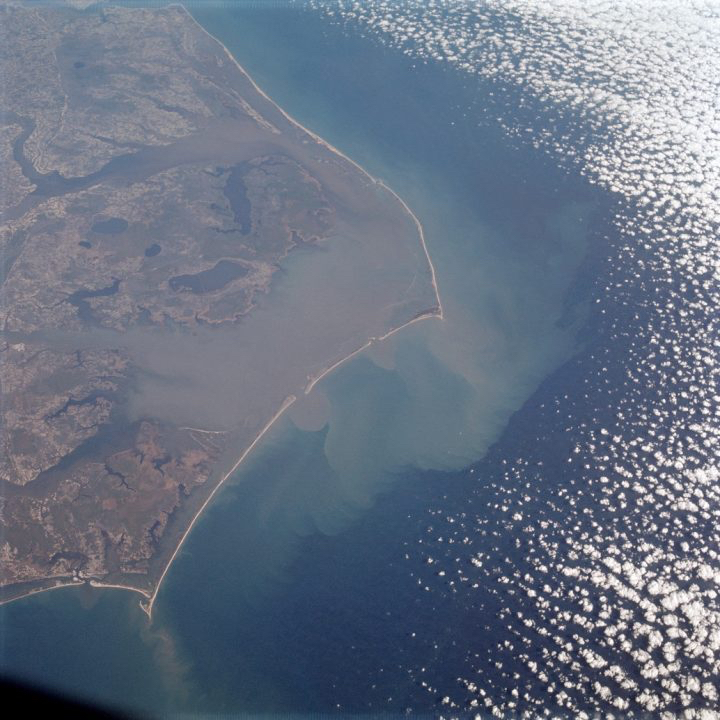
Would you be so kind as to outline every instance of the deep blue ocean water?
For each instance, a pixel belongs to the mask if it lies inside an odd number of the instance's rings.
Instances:
[[[611,471],[596,467],[579,449],[586,424],[610,428],[618,417],[613,401],[623,387],[631,337],[622,329],[643,321],[605,291],[621,241],[612,220],[621,203],[617,196],[590,184],[576,168],[509,134],[494,120],[498,102],[512,104],[514,89],[465,76],[438,63],[427,63],[325,21],[316,12],[283,6],[233,5],[191,8],[196,19],[226,44],[257,82],[281,107],[393,187],[423,222],[447,318],[419,323],[394,337],[385,348],[357,358],[323,380],[313,392],[320,398],[281,420],[197,524],[162,587],[150,628],[130,593],[62,590],[12,604],[1,609],[4,672],[72,694],[136,711],[219,713],[470,713],[487,696],[499,705],[516,688],[560,712],[532,663],[546,663],[552,677],[559,627],[522,583],[571,551],[584,518],[615,528],[617,517],[595,494],[576,491]],[[547,108],[527,99],[517,105],[518,125],[542,124]],[[555,616],[577,616],[573,598],[563,594],[548,576]],[[595,708],[579,682],[565,687],[578,707]],[[555,131],[576,132],[575,118],[566,110]],[[643,679],[624,657],[615,660],[638,683]],[[578,580],[577,592],[600,593],[586,578]],[[642,289],[629,288],[625,297],[642,306]],[[588,646],[599,652],[603,644],[587,627]],[[534,545],[522,523],[545,539]]]
[[[426,511],[468,476],[434,471],[434,467],[460,469],[479,456],[542,375],[567,352],[562,332],[547,340],[566,303],[604,197],[581,180],[559,169],[539,152],[511,143],[499,128],[466,111],[482,101],[481,91],[440,67],[424,66],[368,40],[349,37],[306,10],[249,7],[192,8],[195,18],[227,45],[263,89],[291,114],[391,185],[410,204],[424,225],[448,313],[463,309],[454,332],[492,333],[492,342],[481,343],[480,351],[495,355],[465,376],[453,369],[473,347],[461,345],[446,362],[429,351],[425,328],[409,329],[394,351],[403,373],[360,358],[327,379],[321,387],[331,406],[329,426],[306,432],[284,420],[194,531],[159,595],[153,627],[148,630],[131,594],[103,590],[88,606],[74,589],[58,591],[3,607],[4,661],[10,674],[121,707],[204,711],[301,712],[420,708],[430,699],[407,674],[415,661],[441,655],[441,646],[462,636],[462,618],[447,614],[420,592],[405,549],[422,535]],[[486,409],[476,383],[492,391],[493,407]],[[334,439],[334,469],[323,450]],[[549,308],[554,316],[533,323]],[[454,435],[444,446],[443,431]]]

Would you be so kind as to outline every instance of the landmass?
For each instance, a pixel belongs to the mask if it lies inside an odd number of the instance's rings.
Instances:
[[[0,7],[0,70],[3,80],[0,110],[0,243],[0,368],[1,602],[65,585],[86,583],[137,590],[149,615],[160,583],[192,525],[219,487],[295,397],[311,390],[319,378],[367,345],[416,320],[442,314],[434,276],[419,222],[400,198],[335,149],[291,119],[260,90],[224,48],[179,5],[156,9],[105,7],[87,9],[9,3]]]

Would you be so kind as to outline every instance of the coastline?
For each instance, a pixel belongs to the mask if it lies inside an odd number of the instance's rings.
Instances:
[[[419,321],[435,317],[443,319],[442,311],[439,307],[437,311],[428,311],[421,314],[391,330],[381,336],[369,338],[368,341],[351,353],[334,363],[310,380],[304,391],[305,395],[309,394],[315,385],[326,376],[334,370],[373,345],[386,339],[403,329]]]
[[[293,118],[257,85],[250,74],[243,68],[225,45],[198,22],[183,3],[173,3],[168,7],[180,7],[199,29],[220,46],[231,61],[249,81],[255,91],[271,104],[291,123],[307,134],[319,144],[345,160],[358,170],[373,183],[381,187],[391,195],[403,208],[415,224],[419,234],[422,247],[430,269],[431,277],[431,284],[435,293],[439,311],[438,316],[444,318],[442,304],[437,284],[435,268],[433,264],[427,247],[423,229],[419,220],[402,198],[383,181],[371,175],[368,171],[347,155]]]
[[[150,619],[152,619],[152,609],[163,580],[182,546],[198,519],[212,499],[225,482],[235,471],[267,432],[284,413],[297,399],[295,395],[290,395],[285,400],[277,412],[261,430],[250,445],[242,452],[239,458],[230,470],[226,472],[213,489],[193,517],[185,531],[180,538],[171,556],[165,566],[152,592],[148,597],[148,603],[140,602],[140,606]]]
[[[435,317],[444,319],[442,303],[437,283],[435,268],[428,250],[422,225],[405,201],[383,181],[371,175],[368,171],[337,148],[303,125],[292,117],[263,91],[222,42],[199,23],[182,3],[172,3],[166,7],[179,7],[194,24],[201,31],[221,47],[228,58],[246,78],[257,93],[276,108],[286,119],[326,149],[346,161],[365,176],[368,180],[388,193],[397,201],[415,224],[426,260],[430,270],[431,285],[435,294],[436,306],[425,311],[380,336],[370,338],[361,346],[332,364],[315,376],[308,378],[308,383],[302,393],[309,394],[316,384],[330,373],[377,342],[381,342],[403,329],[419,321]],[[144,598],[138,604],[151,622],[153,607],[162,583],[174,560],[198,519],[219,490],[276,422],[297,399],[296,395],[289,395],[278,410],[240,455],[230,470],[226,472],[212,489],[180,537],[151,592],[128,584],[116,583],[105,583],[101,580],[89,578],[85,580],[60,583],[49,587],[35,589],[14,597],[0,601],[0,606],[50,590],[87,585],[103,589],[120,589],[138,593]],[[213,432],[194,428],[197,432]]]
[[[80,587],[87,583],[84,581],[74,581],[72,582],[61,582],[45,587],[40,587],[29,591],[21,595],[15,597],[7,598],[0,600],[0,606],[8,604],[24,598],[31,597],[36,595],[54,590],[72,587]]]

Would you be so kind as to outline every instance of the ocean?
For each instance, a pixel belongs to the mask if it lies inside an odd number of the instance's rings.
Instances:
[[[112,707],[148,714],[407,714],[456,716],[514,712],[700,711],[717,699],[720,635],[717,595],[715,431],[716,278],[700,249],[715,221],[689,191],[665,188],[661,172],[675,173],[672,138],[646,149],[622,102],[640,112],[640,85],[658,93],[650,75],[638,80],[631,56],[615,66],[616,100],[602,95],[614,45],[623,49],[621,11],[587,12],[569,0],[554,10],[492,2],[475,9],[464,3],[192,4],[190,10],[283,109],[388,184],[407,202],[423,225],[446,316],[414,324],[331,373],[272,428],[201,518],[166,577],[149,627],[133,593],[83,589],[57,590],[1,607],[2,663],[5,674]],[[637,42],[679,41],[662,12],[649,26],[640,10]],[[469,40],[494,36],[497,55]],[[633,173],[646,152],[645,189]],[[678,176],[692,188],[692,167]]]

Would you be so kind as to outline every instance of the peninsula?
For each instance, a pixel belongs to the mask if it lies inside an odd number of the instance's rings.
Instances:
[[[2,533],[0,537],[0,603],[63,586],[86,583],[137,591],[149,616],[159,585],[199,515],[221,486],[295,397],[311,390],[320,378],[367,346],[420,319],[443,314],[420,222],[394,192],[281,110],[254,83],[225,48],[179,6],[150,9],[105,6],[79,10],[64,6],[8,3],[0,7],[2,94],[0,98],[0,239],[3,263],[0,272],[0,470]]]

